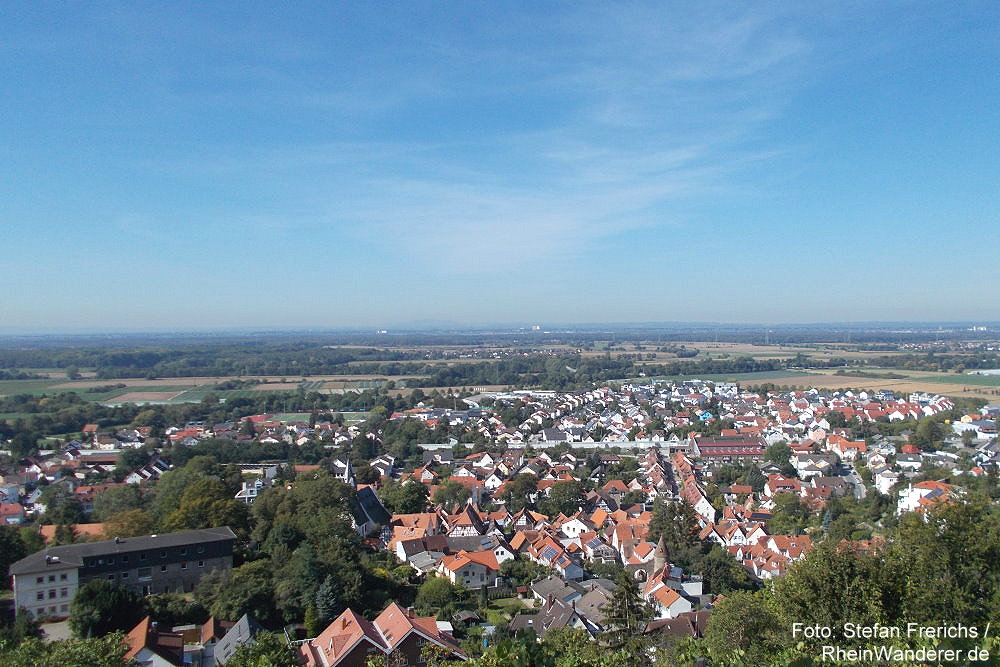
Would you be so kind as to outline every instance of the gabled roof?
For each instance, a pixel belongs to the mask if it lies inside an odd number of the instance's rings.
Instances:
[[[171,664],[179,667],[184,665],[184,641],[182,635],[159,630],[148,615],[127,634],[124,641],[128,646],[128,650],[124,656],[124,661],[128,662],[134,658],[144,649],[149,650]]]

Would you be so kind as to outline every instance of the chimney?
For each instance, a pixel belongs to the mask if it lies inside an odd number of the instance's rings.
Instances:
[[[348,625],[348,618],[344,615],[341,620],[341,629],[345,631]]]

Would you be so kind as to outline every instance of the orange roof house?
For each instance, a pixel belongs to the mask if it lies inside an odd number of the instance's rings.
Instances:
[[[315,638],[299,646],[299,653],[302,663],[309,667],[366,667],[369,657],[394,655],[400,658],[399,664],[421,664],[421,647],[426,644],[432,644],[448,652],[452,658],[463,661],[467,659],[453,636],[439,630],[434,617],[420,617],[392,602],[372,623],[348,608]]]

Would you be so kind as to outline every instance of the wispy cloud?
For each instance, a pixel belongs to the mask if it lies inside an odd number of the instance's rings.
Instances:
[[[696,15],[680,15],[663,8],[599,5],[571,16],[520,26],[526,46],[522,53],[507,47],[492,50],[473,41],[428,44],[428,62],[393,71],[380,62],[367,72],[354,72],[352,87],[297,85],[291,72],[275,83],[270,74],[262,80],[282,90],[287,103],[327,112],[332,128],[358,122],[365,113],[378,118],[378,130],[314,143],[225,152],[193,165],[182,159],[171,168],[200,172],[221,180],[246,178],[258,184],[267,208],[234,216],[243,224],[268,229],[304,228],[361,239],[378,238],[381,246],[410,265],[447,274],[499,271],[545,262],[557,266],[572,263],[583,253],[595,252],[605,240],[642,228],[682,224],[671,212],[675,205],[732,187],[728,178],[748,163],[770,160],[781,148],[755,145],[752,135],[782,110],[798,70],[796,62],[809,48],[780,17],[753,11],[732,17],[729,6]],[[531,126],[481,133],[459,129],[465,100],[494,100],[500,117],[530,108]],[[444,108],[443,127],[392,129],[428,103]],[[421,74],[404,82],[399,73],[417,69]],[[418,46],[403,54],[419,58]],[[457,124],[453,137],[447,136],[449,123]]]

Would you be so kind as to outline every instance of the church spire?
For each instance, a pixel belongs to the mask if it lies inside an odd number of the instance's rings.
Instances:
[[[663,567],[667,565],[669,561],[669,554],[662,535],[661,535],[654,553],[654,572],[659,572]]]

